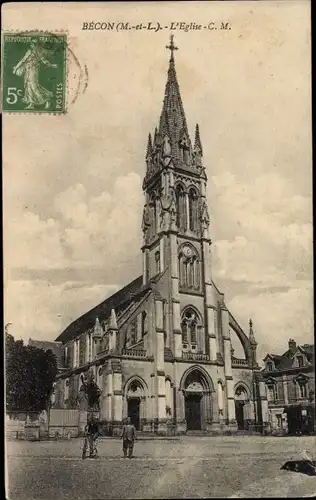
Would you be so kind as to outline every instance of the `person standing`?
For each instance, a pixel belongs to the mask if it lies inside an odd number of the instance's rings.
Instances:
[[[83,460],[84,459],[86,458],[87,449],[89,446],[89,458],[97,458],[98,456],[96,444],[96,440],[99,435],[99,429],[97,420],[92,416],[91,420],[87,424],[85,428],[85,437],[82,455]]]
[[[132,458],[133,454],[134,444],[136,437],[136,431],[135,427],[132,423],[131,425],[131,420],[129,417],[127,420],[127,424],[124,424],[122,432],[124,458],[126,458],[128,452],[128,458]]]

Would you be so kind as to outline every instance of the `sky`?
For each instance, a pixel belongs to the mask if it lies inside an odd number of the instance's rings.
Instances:
[[[175,55],[178,79],[191,138],[198,121],[208,179],[208,198],[211,224],[213,280],[225,295],[227,306],[246,332],[250,317],[253,321],[260,361],[267,352],[283,353],[290,337],[300,344],[313,343],[312,192],[310,21],[309,1],[272,2],[182,2],[148,3],[78,4],[6,4],[3,9],[3,30],[67,30],[69,46],[68,113],[62,116],[47,116],[24,114],[3,116],[3,131],[5,322],[12,323],[10,331],[16,338],[54,340],[70,322],[141,274],[141,220],[143,204],[142,181],[145,171],[145,153],[148,134],[158,125],[166,81],[169,53],[165,48],[170,32],[82,30],[83,21],[144,23],[150,21],[168,25],[172,22],[229,22],[231,30],[173,31],[178,49]],[[85,86],[76,59],[85,71]]]

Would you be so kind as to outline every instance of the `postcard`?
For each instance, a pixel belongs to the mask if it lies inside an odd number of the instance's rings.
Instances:
[[[243,498],[312,496],[316,493],[314,335],[313,330],[311,59],[310,2],[304,0],[282,1],[224,1],[8,3],[2,7],[1,104],[3,119],[3,187],[4,233],[6,493],[11,500],[171,498]]]

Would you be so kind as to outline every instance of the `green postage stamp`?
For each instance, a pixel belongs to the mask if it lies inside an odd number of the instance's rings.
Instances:
[[[66,113],[66,60],[67,38],[66,34],[56,34],[41,32],[25,32],[23,33],[4,33],[2,43],[2,108],[3,112],[57,113]]]

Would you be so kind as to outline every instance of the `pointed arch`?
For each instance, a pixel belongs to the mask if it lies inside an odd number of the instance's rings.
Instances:
[[[174,385],[173,385],[171,377],[167,375],[165,378],[166,401],[166,413],[167,417],[172,417],[174,404],[173,403],[173,389]]]
[[[239,396],[245,395],[245,400],[250,400],[251,398],[251,391],[249,387],[246,383],[242,381],[238,381],[235,385],[234,387],[234,391],[235,399],[238,399]]]
[[[181,323],[182,337],[183,343],[198,344],[198,329],[202,327],[202,321],[201,316],[198,310],[193,306],[189,305],[184,308],[181,314]]]
[[[213,381],[211,377],[206,370],[202,367],[198,365],[194,365],[187,369],[184,373],[181,378],[179,387],[181,391],[185,391],[191,381],[195,379],[200,380],[201,384],[203,388],[204,392],[215,392],[215,389]]]
[[[133,389],[134,384],[134,388],[139,388],[140,391],[144,397],[148,397],[148,387],[144,379],[141,377],[137,375],[133,375],[125,382],[123,392],[126,399],[128,397],[129,389]]]

